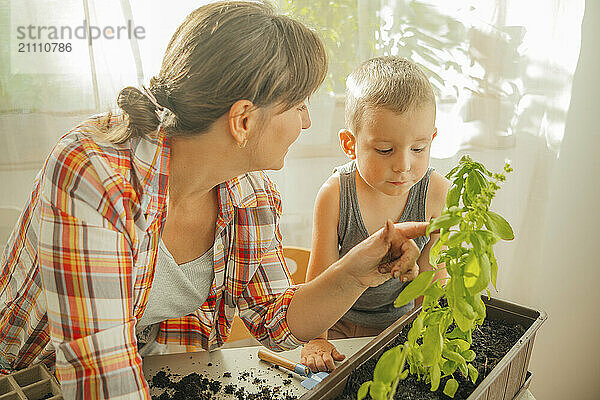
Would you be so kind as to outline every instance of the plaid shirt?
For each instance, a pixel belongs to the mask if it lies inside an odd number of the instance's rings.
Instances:
[[[142,375],[142,359],[138,353],[135,333],[137,320],[144,312],[152,282],[162,228],[165,222],[170,152],[169,142],[160,130],[157,138],[136,138],[119,145],[101,142],[93,134],[101,124],[110,126],[124,121],[121,113],[107,119],[106,115],[94,117],[65,135],[52,151],[35,182],[33,192],[5,248],[0,265],[0,355],[17,370],[39,360],[55,367],[65,398],[149,398],[148,386]],[[294,348],[303,343],[292,336],[286,321],[286,312],[295,290],[284,262],[278,222],[281,212],[280,194],[264,173],[255,171],[223,183],[218,187],[219,211],[216,227],[214,262],[215,277],[207,301],[191,315],[162,322],[157,342],[184,345],[190,350],[201,348],[212,350],[222,345],[228,337],[236,308],[254,336],[267,346],[277,350]]]

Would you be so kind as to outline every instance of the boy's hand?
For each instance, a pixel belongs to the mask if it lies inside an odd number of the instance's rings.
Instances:
[[[389,220],[384,227],[351,249],[340,261],[346,259],[343,264],[347,265],[346,272],[357,281],[359,285],[366,287],[372,287],[380,285],[392,277],[399,277],[404,281],[412,280],[418,275],[419,269],[416,263],[420,255],[420,250],[412,239],[426,234],[428,222],[407,222],[394,224]]]
[[[303,346],[301,352],[301,363],[309,367],[314,372],[324,371],[328,372],[335,369],[335,365],[334,361],[342,361],[345,359],[345,355],[339,353],[335,347],[335,346],[325,339],[321,338],[317,338],[310,341]]]

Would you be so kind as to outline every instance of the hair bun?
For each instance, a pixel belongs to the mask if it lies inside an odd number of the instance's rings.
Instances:
[[[156,107],[148,97],[137,88],[129,86],[121,90],[118,96],[117,101],[118,106],[126,112],[129,118],[129,122],[128,129],[132,136],[143,136],[150,132],[154,131],[158,126],[160,122],[156,114]]]

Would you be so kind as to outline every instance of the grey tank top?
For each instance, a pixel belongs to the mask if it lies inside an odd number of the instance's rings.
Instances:
[[[398,279],[391,279],[376,287],[368,288],[342,318],[343,319],[357,325],[379,328],[385,328],[409,311],[414,307],[414,301],[400,308],[393,307],[393,302],[408,283],[403,283]],[[340,258],[346,254],[349,250],[369,236],[360,212],[356,189],[356,165],[353,161],[335,169],[339,173],[340,185],[340,211],[338,229],[338,241]],[[425,221],[425,209],[426,197],[430,176],[434,168],[429,168],[424,177],[410,189],[406,204],[401,216],[396,222],[415,221]],[[416,243],[421,251],[428,241],[428,237],[422,236],[415,239]]]

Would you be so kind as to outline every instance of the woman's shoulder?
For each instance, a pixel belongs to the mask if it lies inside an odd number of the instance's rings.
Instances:
[[[265,171],[253,171],[241,175],[226,182],[230,195],[235,205],[239,207],[255,207],[262,208],[267,207],[274,208],[280,215],[281,211],[281,194],[276,184],[268,175]]]

